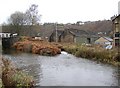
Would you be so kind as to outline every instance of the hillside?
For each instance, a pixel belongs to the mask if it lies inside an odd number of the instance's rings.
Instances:
[[[75,24],[67,25],[69,24],[64,25],[67,27],[65,28],[71,28],[83,30],[89,31],[89,33],[93,34],[94,33],[95,34],[99,32],[104,32],[105,34],[105,31],[107,35],[108,34],[112,31],[112,21],[108,20],[103,20],[101,21],[90,21],[82,23],[78,23],[78,22]]]
[[[45,23],[41,25],[36,25],[32,26],[26,25],[17,27],[15,26],[5,25],[7,26],[2,26],[2,32],[10,32],[15,33],[16,31],[19,35],[26,36],[35,36],[39,33],[40,36],[45,37],[49,37],[53,31],[54,30],[56,30],[56,26],[58,30],[71,29],[85,30],[86,31],[90,33],[91,34],[96,34],[101,33],[99,32],[106,33],[108,35],[111,33],[112,36],[112,21],[110,20],[102,20],[100,21],[91,21],[83,22],[81,23],[77,22],[73,24],[70,23],[66,24],[59,24],[58,22],[57,27],[55,23]]]

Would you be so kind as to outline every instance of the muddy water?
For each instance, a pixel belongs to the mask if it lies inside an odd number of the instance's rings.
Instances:
[[[107,65],[100,63],[99,64],[93,61],[92,61],[85,59],[74,57],[73,55],[69,54],[65,53],[67,52],[62,52],[62,54],[52,57],[46,56],[42,56],[34,54],[22,53],[13,53],[9,54],[7,53],[2,55],[8,58],[14,62],[18,68],[19,68],[31,75],[35,78],[36,85],[45,86],[116,86],[118,85],[117,72],[117,67],[112,67],[114,66]]]

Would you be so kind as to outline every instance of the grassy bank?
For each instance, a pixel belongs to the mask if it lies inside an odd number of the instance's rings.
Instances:
[[[115,66],[120,65],[120,60],[119,62],[120,55],[118,55],[118,53],[117,49],[107,50],[97,46],[93,46],[89,45],[88,46],[84,45],[80,45],[70,44],[63,44],[63,49],[67,52],[76,56],[79,57],[85,58],[98,61],[101,62],[110,64],[115,65]]]
[[[0,68],[1,66],[0,73],[0,88],[2,87],[3,88],[7,88],[11,87],[14,88],[23,88],[21,87],[27,88],[31,88],[34,84],[33,78],[29,75],[22,71],[17,69],[12,62],[7,59],[0,57]]]
[[[2,45],[0,45],[0,55],[2,52]]]

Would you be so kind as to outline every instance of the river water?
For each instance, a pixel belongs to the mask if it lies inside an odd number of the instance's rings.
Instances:
[[[36,84],[36,85],[43,86],[118,86],[118,81],[117,74],[118,76],[117,71],[118,71],[117,67],[112,67],[114,66],[107,65],[100,63],[94,62],[96,61],[91,61],[86,59],[78,58],[72,55],[65,52],[62,52],[60,55],[54,56],[53,57],[49,56],[42,56],[34,54],[22,53],[4,53],[3,56],[13,61],[17,67],[21,69],[29,74],[34,77]]]

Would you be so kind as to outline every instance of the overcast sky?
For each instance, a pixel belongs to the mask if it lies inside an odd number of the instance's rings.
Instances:
[[[78,21],[94,21],[106,19],[110,19],[110,17],[118,13],[118,1],[120,1],[120,0],[1,0],[0,3],[0,24],[6,21],[10,15],[16,11],[18,11],[25,12],[27,8],[28,9],[31,4],[37,4],[39,7],[39,14],[41,14],[42,15],[41,20],[42,23],[46,22],[50,22],[67,23],[74,23]]]

